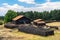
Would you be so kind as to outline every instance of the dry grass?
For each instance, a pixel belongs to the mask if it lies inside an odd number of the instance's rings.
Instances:
[[[51,22],[53,23],[49,23],[46,25],[53,26],[60,26],[60,22]]]
[[[51,36],[45,37],[38,35],[29,34],[21,32],[17,32],[19,31],[16,29],[10,29],[4,28],[4,25],[0,25],[0,37],[4,37],[2,38],[0,38],[0,40],[2,39],[5,40],[9,40],[7,39],[12,40],[60,40],[60,31],[56,30],[55,33],[55,35]],[[48,25],[53,26],[60,26],[60,22],[55,22],[51,23],[46,24]]]

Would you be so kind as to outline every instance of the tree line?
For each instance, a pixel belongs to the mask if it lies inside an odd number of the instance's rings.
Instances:
[[[0,20],[4,20],[4,16],[0,16]]]
[[[38,19],[49,20],[60,20],[60,10],[56,10],[46,11],[41,12],[33,11],[29,11],[25,12],[21,11],[22,12],[16,12],[12,10],[8,10],[8,11],[4,17],[4,21],[7,22],[12,21],[10,20],[19,15],[23,15],[32,20]]]
[[[39,19],[50,20],[60,20],[60,10],[52,10],[50,11],[45,11],[41,12],[33,11],[35,12],[31,11],[23,12],[24,11],[20,12],[17,12],[17,15],[24,15],[28,18],[32,19],[32,20],[37,19],[41,18]]]

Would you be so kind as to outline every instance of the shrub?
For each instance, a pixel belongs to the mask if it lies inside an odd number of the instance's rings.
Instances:
[[[13,18],[17,16],[17,13],[15,11],[9,10],[8,11],[5,16],[4,19],[4,23],[10,22]]]
[[[0,22],[0,25],[4,24],[2,23],[4,22]]]

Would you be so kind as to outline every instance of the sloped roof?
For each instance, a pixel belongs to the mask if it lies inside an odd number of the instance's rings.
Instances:
[[[42,23],[46,23],[43,21],[39,22],[37,22],[38,24]]]
[[[24,15],[21,15],[17,16],[11,20],[17,20],[23,17],[24,17]]]
[[[41,19],[38,19],[34,20],[34,22],[39,22],[43,20]]]

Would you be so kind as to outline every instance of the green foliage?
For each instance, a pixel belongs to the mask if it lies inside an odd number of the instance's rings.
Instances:
[[[27,11],[29,12],[25,12],[25,16],[30,19],[33,20],[34,16],[34,15],[32,11]]]
[[[33,11],[21,12],[17,12],[18,15],[24,15],[29,18],[33,20],[35,19],[39,19],[40,17],[40,19],[49,20],[60,20],[60,10],[51,10],[50,12],[46,11],[40,12],[34,11],[33,13]]]
[[[40,19],[49,20],[60,20],[60,10],[51,10],[50,12],[46,11],[41,12],[33,11],[35,12],[31,11],[23,12],[24,11],[19,12],[15,12],[11,10],[8,10],[8,11],[5,16],[4,18],[4,22],[8,22],[12,20],[11,19],[18,15],[23,15],[32,20],[36,19]]]
[[[13,18],[17,16],[17,13],[15,11],[9,10],[8,11],[5,16],[4,19],[4,23],[10,22]]]
[[[0,21],[0,25],[2,25],[4,23]]]
[[[0,16],[0,20],[4,20],[4,16]]]
[[[52,21],[53,20],[60,20],[60,10],[53,10],[51,11],[50,12]]]

